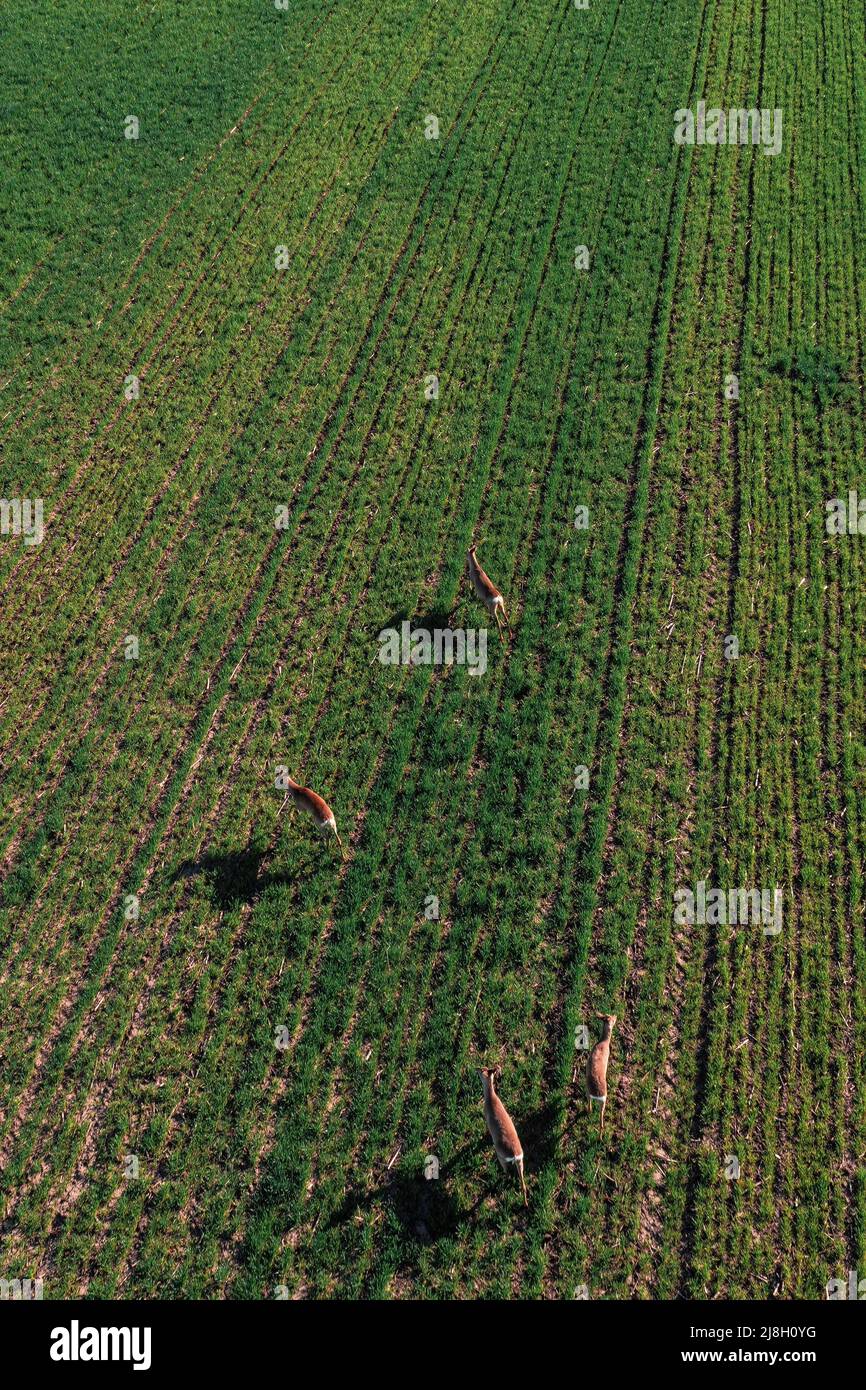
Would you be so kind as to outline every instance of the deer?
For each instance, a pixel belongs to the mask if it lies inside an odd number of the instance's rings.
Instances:
[[[288,791],[280,812],[290,798],[293,803],[291,815],[298,808],[309,813],[321,833],[333,833],[340,850],[341,858],[346,859],[341,839],[337,831],[334,813],[323,798],[309,788],[302,786],[288,776]]]
[[[612,1032],[617,1020],[617,1015],[598,1013],[597,1016],[605,1022],[602,1037],[589,1052],[586,1069],[586,1093],[588,1098],[590,1114],[594,1103],[601,1103],[600,1136],[604,1132],[604,1115],[607,1098],[607,1073]]]
[[[470,545],[467,553],[468,573],[475,593],[491,616],[496,620],[501,642],[506,644],[503,636],[501,619],[504,619],[509,633],[509,640],[513,637],[505,610],[503,596],[489,578],[477,560],[476,552],[478,543]]]
[[[501,1074],[501,1069],[478,1068],[482,1082],[485,1118],[488,1130],[492,1138],[497,1158],[505,1173],[509,1172],[508,1164],[516,1168],[522,1188],[524,1206],[528,1205],[522,1147],[513,1122],[496,1092],[495,1083],[497,1076]]]

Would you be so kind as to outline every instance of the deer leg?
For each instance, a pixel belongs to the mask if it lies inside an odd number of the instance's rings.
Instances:
[[[606,1097],[602,1102],[601,1108],[600,1131],[600,1135],[603,1135],[604,1129],[604,1119],[606,1104]]]
[[[494,610],[494,614],[497,624],[500,640],[503,646],[505,645],[505,640],[502,631],[499,609],[497,606]]]
[[[340,849],[341,859],[345,861],[345,855],[343,845],[339,835],[335,830],[335,837],[337,842]]]
[[[522,1159],[517,1162],[516,1167],[517,1167],[523,1195],[524,1206],[528,1206],[528,1200],[524,1172],[524,1165]]]
[[[507,615],[503,605],[501,605],[501,610],[502,616],[505,621],[508,631],[510,640],[513,641],[513,635]]]

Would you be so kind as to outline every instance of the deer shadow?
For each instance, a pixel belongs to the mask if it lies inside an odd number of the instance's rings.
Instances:
[[[173,881],[201,876],[208,884],[215,903],[223,910],[229,910],[241,903],[249,903],[269,885],[287,881],[283,875],[261,873],[261,865],[266,851],[248,847],[244,849],[204,854],[196,860],[185,860],[178,868],[173,877]]]
[[[329,1225],[334,1228],[352,1220],[356,1213],[366,1211],[380,1203],[387,1203],[396,1216],[405,1236],[428,1245],[447,1236],[453,1235],[478,1206],[483,1198],[470,1205],[461,1205],[448,1188],[447,1179],[466,1169],[468,1157],[481,1151],[485,1145],[482,1138],[463,1146],[447,1163],[440,1164],[437,1177],[431,1177],[398,1169],[371,1188],[350,1192],[330,1218]]]
[[[402,1237],[402,1252],[397,1266],[404,1271],[416,1264],[420,1250],[453,1236],[491,1202],[490,1221],[498,1219],[499,1202],[513,1200],[515,1220],[523,1221],[523,1209],[518,1182],[510,1183],[499,1167],[489,1138],[483,1132],[478,1138],[467,1143],[439,1166],[438,1176],[428,1178],[422,1173],[398,1169],[371,1188],[350,1192],[330,1218],[329,1225],[334,1229],[351,1222],[356,1213],[366,1211],[378,1205],[387,1206],[397,1220]],[[527,1157],[526,1170],[528,1180],[554,1156],[556,1148],[556,1104],[548,1103],[532,1114],[517,1121]],[[475,1175],[480,1189],[474,1200],[461,1202],[454,1193],[451,1180],[458,1176]]]
[[[413,630],[419,628],[432,632],[436,629],[452,628],[460,610],[460,597],[458,596],[451,611],[447,611],[440,608],[430,609],[420,613],[410,613],[406,608],[391,614],[388,618],[371,623],[368,630],[370,634],[378,638],[379,633],[388,629],[393,629],[400,633],[402,624],[408,621]]]
[[[528,1176],[547,1166],[556,1156],[556,1147],[558,1136],[557,1116],[562,1114],[562,1108],[556,1104],[555,1100],[550,1100],[543,1106],[516,1123],[525,1155],[525,1171]]]

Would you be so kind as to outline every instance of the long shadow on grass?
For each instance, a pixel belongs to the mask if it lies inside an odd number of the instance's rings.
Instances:
[[[265,851],[248,848],[220,853],[208,853],[195,860],[184,861],[174,875],[174,881],[201,875],[209,884],[215,902],[222,910],[228,910],[243,902],[250,902],[271,884],[289,882],[287,875],[260,872]]]
[[[380,1205],[389,1205],[400,1224],[405,1239],[397,1268],[402,1272],[414,1265],[421,1248],[454,1236],[469,1220],[487,1218],[482,1208],[490,1199],[512,1201],[516,1214],[522,1211],[519,1185],[503,1174],[494,1156],[489,1139],[483,1134],[456,1152],[448,1162],[441,1165],[438,1178],[426,1179],[422,1173],[398,1169],[375,1187],[350,1193],[331,1217],[329,1224],[333,1229],[351,1221],[356,1213]],[[526,1156],[526,1169],[531,1201],[532,1175],[548,1163],[556,1150],[555,1122],[558,1111],[554,1103],[549,1103],[528,1117],[517,1118]],[[481,1175],[482,1189],[474,1202],[461,1203],[453,1193],[453,1178],[470,1174]]]
[[[525,1156],[525,1167],[527,1175],[543,1170],[556,1156],[558,1139],[557,1126],[562,1123],[562,1105],[553,1098],[531,1115],[518,1122],[518,1132],[520,1136]]]
[[[441,1165],[438,1178],[425,1178],[423,1174],[398,1169],[372,1188],[350,1192],[342,1204],[331,1216],[329,1226],[338,1227],[352,1220],[355,1214],[381,1204],[389,1204],[410,1240],[427,1244],[454,1234],[481,1202],[484,1194],[472,1206],[461,1205],[450,1191],[448,1179],[467,1170],[467,1158],[480,1153],[485,1146],[483,1139],[479,1138],[458,1151],[449,1162]]]
[[[402,624],[408,621],[412,630],[421,628],[431,632],[437,629],[451,628],[460,619],[454,615],[459,613],[459,600],[451,613],[435,608],[419,614],[413,614],[404,609],[399,610],[383,620],[377,620],[368,625],[371,636],[378,638],[380,631],[393,629],[400,633]]]

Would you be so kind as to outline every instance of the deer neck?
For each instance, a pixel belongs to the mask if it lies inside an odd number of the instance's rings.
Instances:
[[[300,785],[290,778],[289,779],[288,795],[294,806],[302,808],[307,804],[304,794],[304,790]]]

